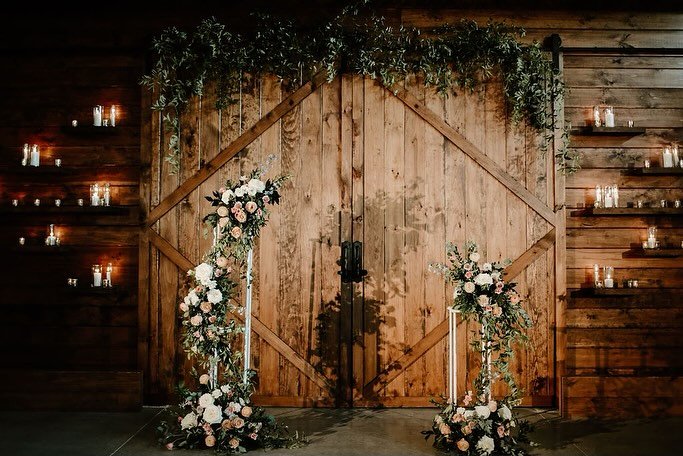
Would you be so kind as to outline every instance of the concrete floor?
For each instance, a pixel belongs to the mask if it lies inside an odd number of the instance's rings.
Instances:
[[[162,415],[160,408],[144,408],[140,413],[62,413],[0,412],[0,456],[136,456],[213,454],[213,452],[177,451],[170,453],[156,445],[155,428]],[[434,413],[433,409],[387,409],[377,410],[355,409],[282,409],[269,410],[293,429],[304,431],[310,437],[310,445],[300,449],[268,451],[268,455],[276,456],[343,455],[376,455],[397,456],[442,454],[433,449],[430,442],[425,442],[420,433],[430,425]],[[632,456],[657,454],[663,456],[680,454],[680,433],[683,429],[683,419],[642,420],[616,423],[598,423],[590,421],[563,421],[552,411],[537,409],[519,409],[536,427],[531,437],[539,446],[532,449],[532,454],[559,456]],[[251,454],[263,454],[259,451]]]

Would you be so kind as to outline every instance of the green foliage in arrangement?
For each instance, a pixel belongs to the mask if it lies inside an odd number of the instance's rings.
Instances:
[[[193,32],[185,32],[173,27],[166,30],[153,41],[153,48],[156,58],[153,69],[141,79],[142,84],[155,92],[156,98],[152,108],[164,112],[163,120],[170,132],[168,160],[177,168],[180,151],[178,117],[192,96],[201,96],[206,83],[213,82],[217,87],[217,108],[222,108],[234,102],[240,88],[243,74],[273,74],[293,88],[301,85],[321,70],[325,70],[330,81],[339,73],[353,73],[376,79],[389,88],[410,74],[422,74],[425,85],[434,87],[444,95],[457,88],[471,90],[493,78],[501,78],[507,110],[513,122],[525,121],[544,136],[546,145],[553,135],[556,121],[551,108],[553,101],[563,98],[564,86],[538,43],[524,45],[517,40],[525,34],[524,29],[490,21],[485,27],[467,20],[428,31],[388,25],[384,19],[365,9],[370,0],[363,0],[345,8],[329,22],[311,30],[302,30],[291,21],[260,14],[253,32],[246,35],[231,32],[214,18],[204,20]],[[563,144],[556,156],[558,167],[568,172],[577,169],[576,159]]]

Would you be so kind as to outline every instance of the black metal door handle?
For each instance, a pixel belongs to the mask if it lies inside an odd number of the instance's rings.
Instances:
[[[340,262],[341,270],[337,273],[341,275],[341,279],[343,283],[348,283],[353,281],[353,248],[352,243],[348,241],[344,241],[341,245],[341,257]]]
[[[352,280],[355,282],[362,282],[365,275],[367,275],[367,270],[363,269],[363,255],[362,242],[356,240],[353,244],[353,276]]]

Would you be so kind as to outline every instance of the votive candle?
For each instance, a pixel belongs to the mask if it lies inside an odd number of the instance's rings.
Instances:
[[[37,167],[40,165],[40,154],[38,145],[34,144],[31,146],[30,161],[30,166]]]
[[[93,286],[96,287],[101,287],[102,285],[102,277],[101,266],[98,264],[92,266],[93,278]]]
[[[593,110],[594,124],[595,127],[600,127],[601,125],[600,112],[599,106],[594,106]]]
[[[611,128],[615,126],[615,120],[613,107],[609,106],[604,109],[605,126]]]

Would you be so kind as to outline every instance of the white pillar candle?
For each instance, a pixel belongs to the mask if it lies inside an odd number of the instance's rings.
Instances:
[[[602,194],[602,190],[600,185],[597,185],[595,191],[595,200],[594,207],[599,208],[603,207]]]
[[[30,158],[30,148],[28,144],[24,144],[23,149],[23,155],[21,163],[22,166],[27,166],[28,163]]]
[[[599,287],[599,281],[600,283],[599,274],[599,266],[598,264],[594,264],[594,285],[596,288]]]
[[[114,105],[112,105],[110,109],[110,118],[111,126],[114,127],[116,126],[116,106]]]
[[[665,168],[671,168],[674,166],[673,155],[671,147],[667,146],[666,146],[663,151],[662,156],[662,166]]]
[[[102,279],[101,266],[99,265],[93,265],[92,269],[93,271],[93,286],[96,287],[101,287],[102,285]]]
[[[109,206],[110,204],[110,184],[106,183],[104,186],[103,198],[103,202],[104,206]]]
[[[604,268],[604,273],[605,277],[604,282],[605,288],[612,288],[614,287],[614,283],[613,276],[614,271],[613,267],[609,266],[608,266]]]
[[[91,185],[91,206],[98,206],[100,205],[99,186],[98,184],[93,184],[95,185]]]
[[[615,183],[612,187],[613,201],[613,207],[618,208],[619,206],[619,190],[617,185]]]
[[[614,206],[613,203],[614,202],[613,195],[613,189],[610,187],[605,187],[604,194],[604,207],[607,208],[611,208]]]
[[[33,144],[31,148],[30,159],[30,166],[37,167],[40,165],[40,154],[38,146],[39,145]]]
[[[112,284],[112,277],[113,267],[112,263],[108,263],[107,267],[106,268],[106,278],[110,287]]]
[[[93,125],[98,127],[102,126],[102,122],[103,106],[99,105],[93,107]]]
[[[594,122],[594,126],[596,127],[600,127],[601,125],[600,114],[600,110],[598,106],[594,106],[593,110]]]
[[[678,166],[679,162],[679,155],[678,146],[675,144],[671,147],[673,159],[673,166]]]
[[[605,115],[604,113],[605,121],[605,126],[611,128],[615,126],[614,112],[613,108],[610,106],[605,108]]]

